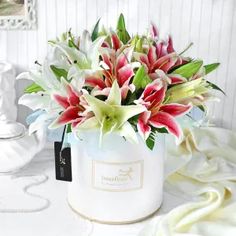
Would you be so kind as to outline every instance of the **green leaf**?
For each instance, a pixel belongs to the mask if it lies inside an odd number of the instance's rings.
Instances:
[[[117,34],[120,40],[125,44],[130,40],[130,36],[127,31],[126,29],[125,22],[123,14],[120,14],[117,25]]]
[[[148,84],[152,82],[152,81],[146,73],[144,66],[142,65],[137,71],[135,75],[133,81],[134,86],[135,84],[136,89],[143,88],[145,88],[147,85]]]
[[[213,89],[217,90],[221,92],[225,95],[226,95],[224,91],[215,84],[208,81],[207,82],[211,87]]]
[[[50,67],[53,72],[58,79],[60,79],[62,77],[66,79],[68,82],[67,77],[68,73],[65,69],[59,68],[55,67],[57,66],[51,65]]]
[[[66,133],[71,133],[72,131],[72,129],[71,124],[67,124],[66,127]]]
[[[207,111],[206,110],[204,106],[205,105],[198,105],[200,106],[196,106],[203,112]]]
[[[149,136],[147,140],[146,139],[146,144],[149,149],[152,150],[153,150],[155,144],[155,140],[158,133],[165,134],[163,133],[168,133],[168,130],[167,129],[163,127],[164,128],[156,128],[152,127],[152,131]]]
[[[69,37],[68,42],[68,46],[73,48],[77,48],[78,50],[78,46],[77,46],[74,41],[74,37],[71,32],[71,28],[68,32],[68,39]]]
[[[217,67],[221,64],[219,63],[212,63],[214,64],[209,64],[204,66],[205,70],[205,74],[207,74],[211,72],[217,68],[219,68]]]
[[[155,132],[160,133],[169,133],[167,129],[163,127],[164,128],[154,128]]]
[[[146,141],[146,143],[147,147],[151,150],[153,150],[155,143],[155,139],[152,137],[151,133]]]
[[[203,61],[199,60],[197,61],[193,61],[186,64],[173,71],[172,74],[178,74],[186,78],[189,78],[196,74],[199,70],[203,64]]]
[[[180,55],[184,54],[187,50],[193,46],[193,43],[192,42],[178,55]]]
[[[68,46],[73,48],[77,48],[78,50],[78,48],[72,39],[69,39],[68,42]]]
[[[35,93],[40,91],[44,91],[42,87],[35,83],[32,83],[32,84],[25,88],[24,91],[26,93]]]
[[[99,34],[99,27],[100,17],[99,19],[95,25],[94,29],[93,29],[91,37],[92,41],[94,41],[98,38]]]

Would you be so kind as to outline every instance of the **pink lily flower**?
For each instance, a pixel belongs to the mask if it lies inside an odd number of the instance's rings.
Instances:
[[[85,84],[94,88],[93,95],[104,95],[108,96],[109,92],[115,79],[118,83],[118,84],[121,89],[121,93],[122,99],[125,99],[127,95],[129,90],[133,91],[134,87],[130,82],[134,74],[133,68],[138,64],[131,62],[132,52],[132,48],[122,47],[122,43],[116,34],[112,33],[111,37],[112,45],[110,48],[108,43],[103,45],[101,56],[102,56],[102,62],[104,66],[104,69],[100,75],[96,75],[90,76],[85,79]]]
[[[189,104],[185,105],[176,103],[166,104],[164,102],[166,92],[167,88],[166,84],[159,79],[155,79],[151,84],[147,85],[140,98],[135,102],[146,106],[147,110],[139,115],[137,127],[140,134],[146,140],[149,136],[153,127],[158,128],[166,128],[168,132],[174,135],[178,139],[176,140],[181,140],[182,136],[182,131],[179,125],[174,118],[178,116],[183,115],[190,111],[193,105]]]
[[[82,93],[79,93],[74,90],[71,85],[67,83],[66,85],[65,83],[65,89],[67,93],[68,96],[62,96],[58,94],[54,94],[53,97],[54,99],[64,110],[59,116],[50,126],[50,128],[57,128],[64,125],[69,124],[71,124],[73,129],[74,128],[79,124],[80,124],[92,116],[88,111],[87,113],[85,106],[86,106],[85,102],[82,98]]]
[[[172,74],[171,75],[170,70],[177,66],[183,65],[184,64],[188,62],[187,59],[184,58],[178,55],[175,51],[173,46],[173,42],[171,36],[169,36],[167,41],[165,41],[159,40],[159,34],[158,30],[155,25],[152,24],[150,33],[153,40],[153,44],[148,47],[147,53],[141,53],[135,52],[134,55],[135,59],[136,59],[144,65],[149,76],[153,81],[157,78],[156,71],[158,70],[162,70],[169,78],[170,84],[177,84],[181,83],[186,82],[185,78],[179,75]]]

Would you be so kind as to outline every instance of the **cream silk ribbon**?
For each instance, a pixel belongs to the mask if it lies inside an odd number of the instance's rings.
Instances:
[[[153,219],[138,236],[232,236],[236,236],[236,141],[236,134],[231,131],[218,128],[195,128],[194,130],[185,130],[185,139],[180,146],[173,149],[169,149],[166,158],[166,172],[165,191],[182,197],[188,199],[186,203],[175,208],[166,214]],[[168,140],[167,147],[173,147],[172,141]]]

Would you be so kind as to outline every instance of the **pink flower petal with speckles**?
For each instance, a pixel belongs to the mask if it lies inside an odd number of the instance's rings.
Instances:
[[[171,36],[169,36],[167,49],[167,53],[171,53],[175,52],[175,51],[173,47],[173,41]]]
[[[84,117],[80,117],[76,119],[72,122],[72,128],[74,128],[85,120],[85,118]]]
[[[156,26],[154,25],[156,24],[151,23],[150,33],[152,38],[157,39],[158,39],[159,35],[159,32]]]
[[[118,37],[114,32],[111,36],[112,44],[114,49],[117,50],[121,47],[121,43]]]
[[[78,114],[80,110],[79,107],[74,107],[74,106],[72,107],[68,107],[65,111],[61,113],[57,120],[57,123],[61,125],[63,125],[69,123],[70,123],[75,120],[79,118],[79,115]]]
[[[102,47],[109,48],[110,46],[108,42],[104,41],[101,46]]]
[[[177,60],[177,55],[174,53],[170,53],[172,54],[167,54],[167,55],[162,57],[156,61],[157,62],[153,65],[152,69],[154,70],[158,69],[162,70],[166,73],[174,66]]]
[[[129,81],[134,74],[132,66],[129,64],[127,64],[127,65],[121,68],[118,72],[118,83],[121,87],[126,81]]]
[[[181,76],[182,75],[174,74],[169,74],[168,77],[170,78],[171,82],[171,84],[179,84],[185,82],[187,82],[187,79]]]
[[[110,70],[112,70],[113,66],[110,59],[109,55],[108,55],[104,53],[103,55],[102,53],[102,58],[103,60]]]
[[[56,94],[54,94],[53,97],[58,104],[62,106],[62,107],[66,109],[66,107],[67,109],[70,105],[67,98]]]
[[[123,67],[128,64],[128,62],[126,56],[123,54],[122,54],[117,58],[116,67],[116,71],[117,71]]]
[[[158,59],[166,55],[167,53],[167,51],[165,43],[163,41],[158,43],[157,43],[155,47],[156,47],[156,51],[157,59]]]
[[[78,105],[80,100],[79,99],[79,95],[75,93],[75,92],[71,86],[69,85],[68,84],[66,89],[68,94],[68,98],[70,105],[74,106]]]
[[[139,59],[142,64],[144,64],[149,68],[150,68],[150,64],[148,58],[146,54],[141,54]]]
[[[103,95],[104,96],[108,96],[110,92],[111,87],[107,87],[101,90],[100,89],[96,89],[92,90],[91,95],[96,96]]]
[[[145,99],[149,96],[154,92],[161,89],[162,86],[163,88],[163,86],[160,80],[156,79],[158,80],[154,80],[152,83],[148,84],[144,90],[142,96],[141,94],[141,98]]]
[[[148,124],[148,121],[150,117],[151,113],[150,111],[146,111],[142,113],[141,113],[138,120],[137,126],[139,134],[144,138],[145,141],[149,136],[151,132],[151,128]]]
[[[149,124],[153,126],[154,127],[159,128],[163,128],[163,127],[167,129],[169,133],[173,134],[173,135],[179,139],[183,138],[182,137],[182,131],[179,125],[171,115],[167,113],[163,112],[157,112],[159,113],[154,116],[152,116],[149,120]]]
[[[96,86],[100,88],[100,89],[104,89],[106,86],[104,80],[102,78],[90,76],[91,77],[87,77],[85,80],[85,84],[92,87],[96,87]]]
[[[149,48],[147,56],[150,64],[154,64],[156,62],[157,58],[157,57],[155,49],[157,49],[153,46],[149,46],[151,47]]]
[[[190,111],[192,109],[192,105],[190,104],[186,105],[174,103],[170,104],[168,104],[161,106],[160,111],[162,111],[171,115],[172,116],[176,117],[177,116],[184,115]]]
[[[159,107],[164,100],[166,91],[166,89],[167,88],[163,87],[162,88],[156,91],[150,95],[151,96],[146,97],[145,101],[148,102],[150,102],[151,106],[150,104],[150,109],[155,107]]]
[[[128,92],[131,91],[133,93],[135,90],[135,86],[133,84],[129,84],[129,81],[127,81],[122,85],[121,90],[121,94],[122,100],[126,99]]]

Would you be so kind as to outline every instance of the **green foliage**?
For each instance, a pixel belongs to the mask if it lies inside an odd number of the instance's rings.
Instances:
[[[219,63],[212,63],[214,64],[209,64],[204,66],[205,70],[205,74],[207,74],[218,68],[218,66],[221,64]]]
[[[56,77],[59,79],[62,77],[66,79],[67,81],[67,77],[68,73],[65,69],[59,68],[53,65],[50,66],[50,67]]]
[[[143,51],[143,43],[144,39],[143,37],[141,38],[137,35],[132,39],[131,44],[134,48],[135,53],[136,52],[138,52],[142,53]]]
[[[93,29],[91,37],[92,41],[94,41],[98,38],[99,34],[99,28],[100,18],[95,25],[94,29]]]
[[[130,36],[126,29],[125,22],[125,20],[123,14],[120,14],[117,25],[117,34],[120,40],[125,44],[130,40]]]
[[[74,42],[73,40],[69,39],[68,41],[68,45],[69,47],[78,48]]]
[[[32,83],[32,84],[25,88],[24,91],[26,93],[35,93],[40,91],[44,91],[43,88],[35,83]]]
[[[178,74],[188,79],[189,78],[190,78],[197,73],[202,66],[203,65],[203,61],[201,60],[195,60],[197,61],[193,61],[186,64],[180,67],[172,72],[174,74]]]
[[[66,133],[71,133],[72,131],[72,129],[71,124],[67,124],[66,127]]]
[[[225,95],[226,95],[224,91],[215,84],[211,82],[207,81],[207,82],[210,86],[211,88],[217,90],[221,92]]]
[[[69,30],[67,36],[68,34],[68,46],[70,47],[77,48],[78,50],[78,46],[74,43],[74,37],[71,32],[71,29]]]
[[[146,144],[149,149],[152,150],[153,150],[155,143],[155,133],[152,132],[149,136],[147,140],[146,139]]]
[[[133,84],[134,84],[137,90],[141,88],[144,89],[147,85],[148,84],[152,82],[152,81],[146,73],[144,66],[142,65],[137,71],[135,75],[133,80]]]
[[[164,128],[154,128],[153,126],[152,131],[149,136],[147,140],[146,139],[146,144],[149,149],[152,150],[153,150],[155,144],[155,140],[158,133],[168,133],[167,129],[163,127]]]
[[[197,106],[202,112],[206,112],[206,107],[204,105],[201,105]]]

